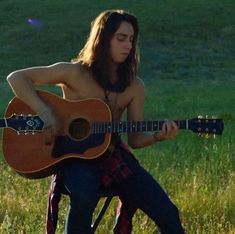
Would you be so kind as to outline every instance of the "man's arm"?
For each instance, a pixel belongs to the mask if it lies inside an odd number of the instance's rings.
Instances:
[[[49,106],[40,99],[34,89],[35,85],[58,84],[62,83],[66,85],[70,86],[73,79],[76,75],[75,74],[76,70],[74,65],[70,63],[66,63],[60,62],[62,63],[57,63],[49,66],[33,67],[15,71],[7,76],[7,80],[13,91],[15,95],[32,108],[40,117],[44,122],[44,127],[47,128],[52,127],[53,134],[56,134],[59,128],[57,125],[55,116],[53,114]]]
[[[152,133],[129,133],[128,136],[128,144],[133,148],[141,148],[146,146],[151,145],[159,141],[161,141],[174,138],[177,135],[178,129],[176,125],[173,121],[167,121],[163,124],[162,129],[160,132]],[[143,82],[139,79],[137,79],[133,85],[133,95],[134,95],[131,102],[128,107],[127,112],[128,121],[143,121],[144,115],[144,86]]]
[[[42,102],[35,92],[34,87],[35,85],[56,84],[65,83],[65,84],[69,82],[72,75],[74,69],[72,69],[73,64],[67,63],[57,63],[49,66],[33,67],[15,71],[7,76],[7,80],[13,91],[15,95],[27,104],[37,113],[43,112],[44,109],[48,108],[46,104]]]

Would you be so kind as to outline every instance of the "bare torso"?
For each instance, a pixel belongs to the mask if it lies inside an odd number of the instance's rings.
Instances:
[[[70,79],[72,80],[66,84],[61,85],[62,91],[63,91],[63,95],[65,99],[74,100],[78,100],[90,98],[96,98],[101,99],[108,104],[113,116],[113,120],[120,120],[124,111],[130,103],[133,98],[133,87],[132,89],[133,84],[128,87],[122,92],[118,93],[118,92],[105,91],[102,87],[100,87],[90,73],[86,70],[82,68],[77,65],[78,72],[77,75]]]

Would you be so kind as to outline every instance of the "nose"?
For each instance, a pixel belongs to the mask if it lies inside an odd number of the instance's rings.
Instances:
[[[128,40],[126,40],[125,47],[127,49],[131,50],[132,48],[132,41]]]

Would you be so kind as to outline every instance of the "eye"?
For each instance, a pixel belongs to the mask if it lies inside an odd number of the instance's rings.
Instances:
[[[123,36],[117,36],[117,40],[120,41],[124,41],[125,39],[125,37]]]

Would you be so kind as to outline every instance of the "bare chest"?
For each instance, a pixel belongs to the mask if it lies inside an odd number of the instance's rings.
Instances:
[[[97,84],[93,79],[87,78],[88,79],[84,79],[81,81],[76,83],[71,87],[66,86],[62,86],[62,89],[64,98],[71,100],[79,100],[93,98],[101,99],[107,103],[112,113],[113,119],[114,120],[120,120],[122,116],[123,113],[129,104],[132,98],[131,92],[129,86],[124,92],[118,93],[114,92],[106,91]]]

